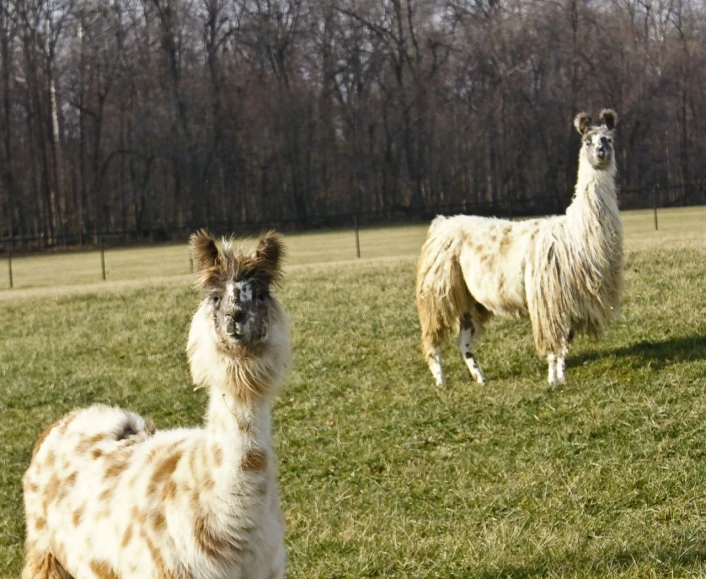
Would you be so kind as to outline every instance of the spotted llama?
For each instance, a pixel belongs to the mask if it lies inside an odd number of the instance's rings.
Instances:
[[[475,359],[475,347],[489,319],[494,315],[530,317],[535,346],[539,354],[547,355],[549,384],[565,380],[565,359],[573,333],[585,333],[598,339],[619,312],[623,281],[622,226],[617,202],[615,181],[616,169],[613,142],[617,113],[605,108],[600,114],[600,125],[591,126],[591,119],[585,112],[576,116],[574,124],[582,139],[574,198],[565,215],[515,222],[509,220],[460,215],[451,217],[438,216],[432,222],[417,265],[416,299],[421,327],[423,353],[436,383],[444,385],[439,345],[456,333],[458,347],[473,378],[479,383],[484,383],[484,376]]]
[[[284,524],[278,496],[275,455],[272,448],[271,402],[291,357],[286,312],[269,290],[281,280],[282,241],[274,232],[262,236],[254,252],[247,252],[233,241],[224,239],[219,247],[211,235],[199,231],[189,241],[198,272],[197,286],[206,294],[191,323],[186,351],[195,384],[208,388],[210,396],[205,427],[155,432],[149,421],[123,410],[100,405],[72,412],[53,425],[37,441],[31,463],[23,479],[27,531],[24,579],[231,579],[281,578],[285,571]]]

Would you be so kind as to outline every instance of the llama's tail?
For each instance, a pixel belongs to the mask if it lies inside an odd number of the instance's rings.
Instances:
[[[473,310],[474,301],[466,286],[459,261],[460,254],[463,243],[463,231],[455,225],[453,218],[439,216],[432,221],[417,264],[416,299],[422,335],[422,346],[426,360],[433,356],[437,347],[445,340],[457,332],[460,315]]]
[[[25,560],[25,564],[22,572],[21,579],[73,579],[71,575],[67,572],[58,560],[49,552],[39,553],[32,545],[30,541],[27,541]]]

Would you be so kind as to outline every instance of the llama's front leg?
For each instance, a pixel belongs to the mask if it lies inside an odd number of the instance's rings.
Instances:
[[[568,353],[568,343],[571,339],[572,335],[570,331],[568,339],[563,340],[561,349],[559,353],[556,358],[556,378],[558,382],[564,382],[565,380],[566,357]]]
[[[474,380],[479,384],[485,384],[485,379],[483,373],[476,363],[473,345],[473,338],[475,329],[470,315],[466,313],[461,317],[460,324],[460,330],[457,344],[459,349]]]
[[[440,346],[436,346],[431,351],[427,353],[427,362],[430,370],[435,380],[437,386],[442,387],[444,383],[443,373],[441,363],[441,350]]]
[[[565,372],[566,362],[565,362],[568,351],[567,341],[563,339],[561,348],[558,354],[551,353],[547,355],[548,361],[548,380],[549,384],[562,383],[565,381]]]
[[[555,354],[551,353],[547,355],[548,365],[548,384],[555,384],[557,381],[557,358]]]

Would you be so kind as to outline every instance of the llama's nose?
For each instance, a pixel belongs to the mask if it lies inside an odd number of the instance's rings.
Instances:
[[[596,149],[597,154],[599,158],[604,158],[607,154],[608,150],[608,142],[606,138],[602,137],[599,142]]]
[[[246,314],[244,310],[240,309],[235,309],[228,317],[226,323],[226,331],[231,335],[235,337],[240,337],[243,335],[245,326],[244,325]]]

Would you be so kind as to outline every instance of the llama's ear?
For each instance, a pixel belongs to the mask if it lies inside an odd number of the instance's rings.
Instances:
[[[577,114],[574,120],[574,125],[579,133],[582,135],[586,133],[591,124],[592,119],[587,113],[583,112]]]
[[[197,285],[203,289],[207,288],[209,283],[218,270],[218,264],[219,254],[215,239],[205,230],[201,230],[191,235],[189,242],[192,257],[195,263],[195,268],[199,275]]]
[[[609,130],[613,130],[617,124],[618,119],[618,115],[614,110],[610,109],[603,109],[600,113],[599,118],[602,124],[606,126]]]
[[[260,275],[269,283],[280,281],[281,275],[281,265],[285,252],[284,245],[279,234],[273,231],[271,231],[260,237],[255,253],[255,257],[257,261],[257,265]]]
[[[215,265],[218,258],[218,251],[215,239],[207,231],[202,229],[191,235],[189,243],[193,260],[195,260],[197,272]]]

